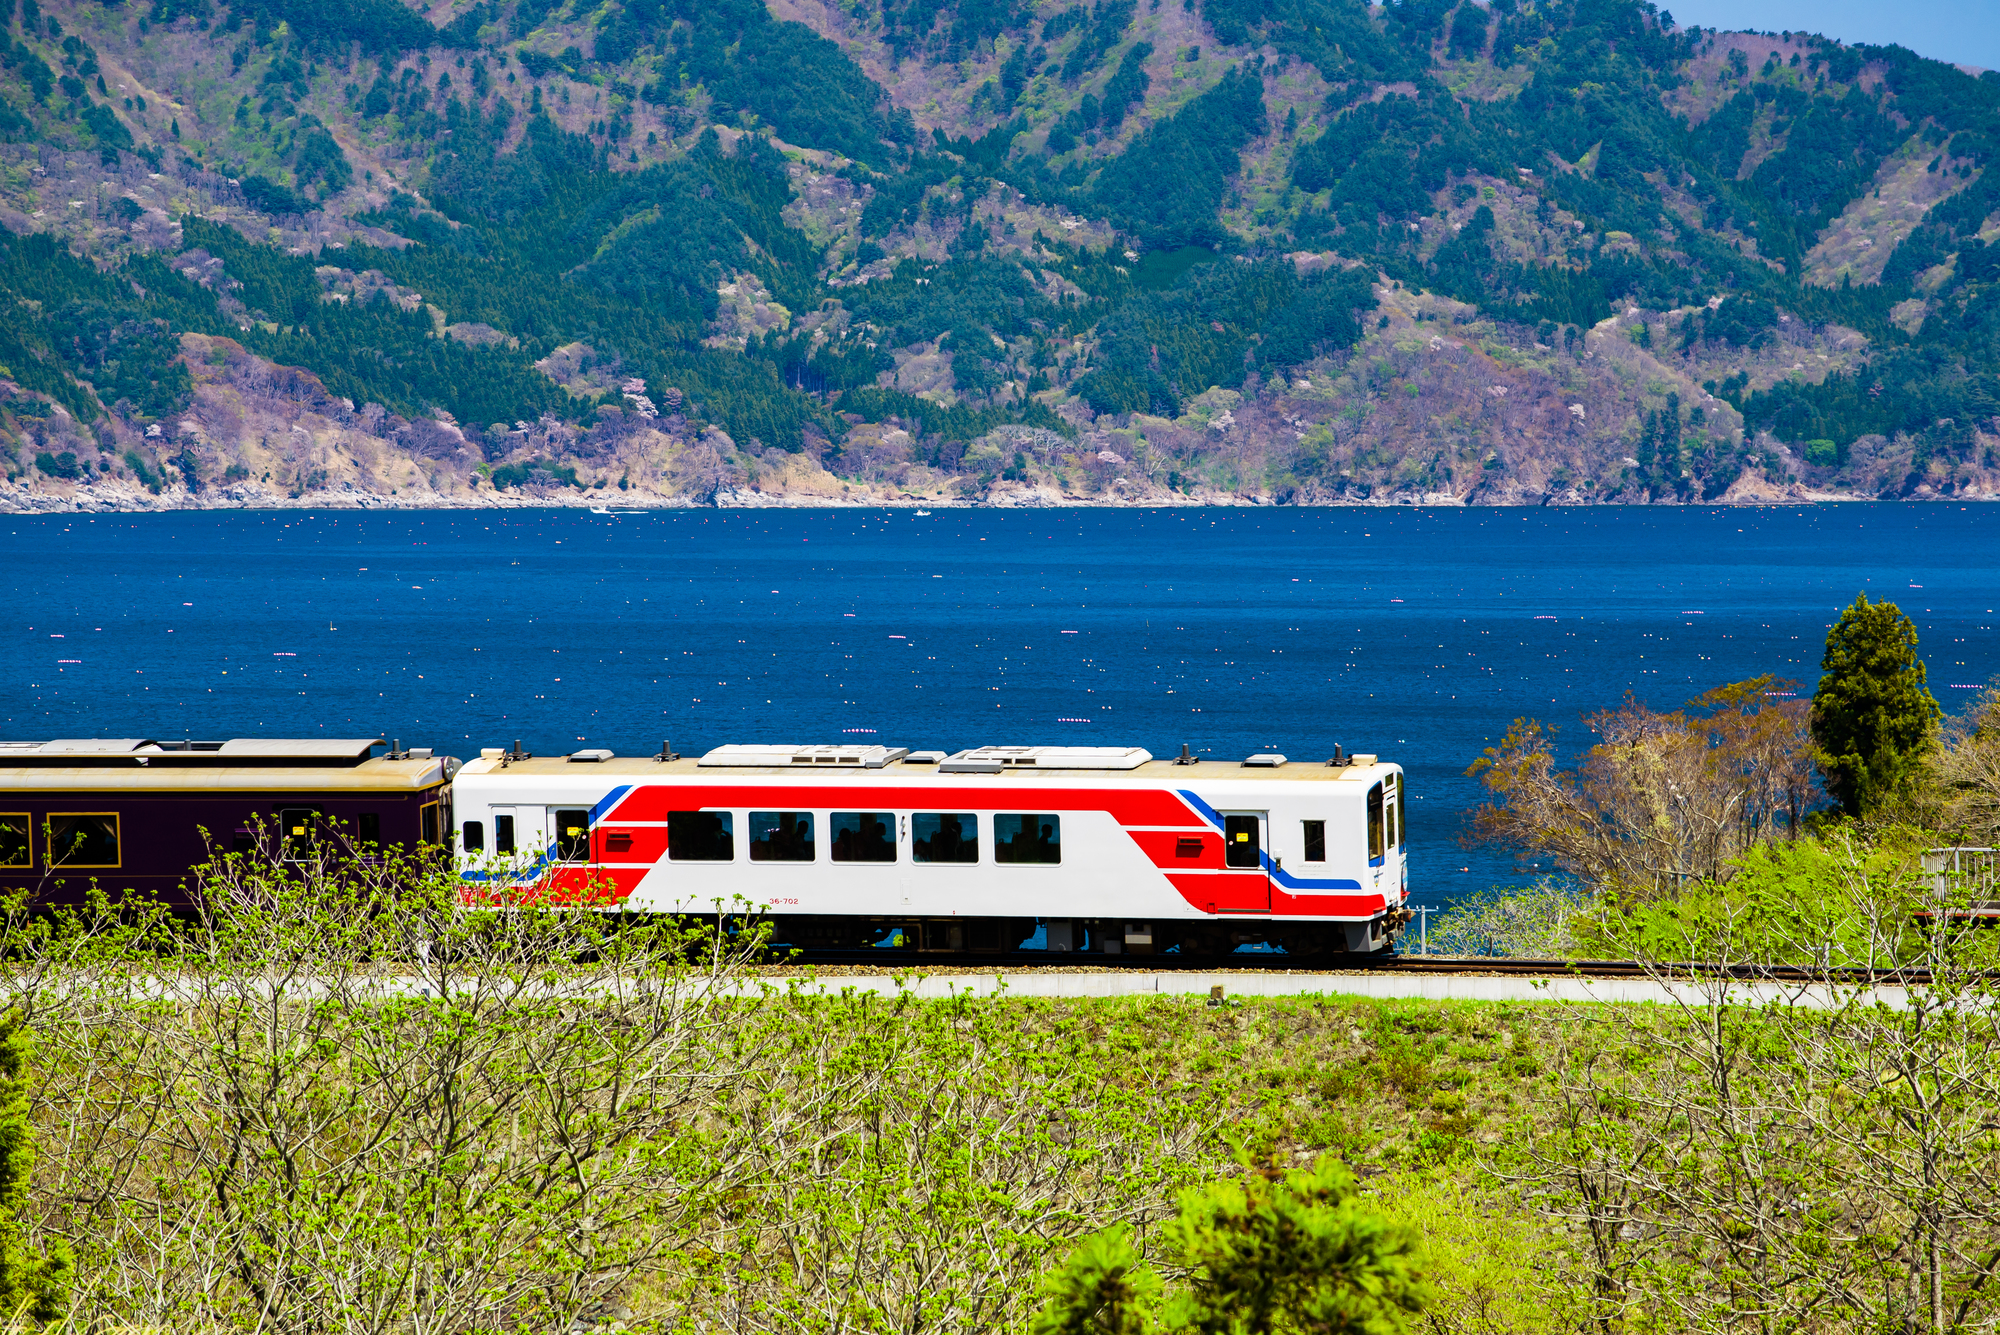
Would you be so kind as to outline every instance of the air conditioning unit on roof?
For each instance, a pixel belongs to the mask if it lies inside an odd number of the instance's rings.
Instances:
[[[964,763],[998,764],[1004,768],[1023,768],[1085,770],[1133,770],[1153,759],[1150,752],[1138,747],[986,746],[957,752],[946,761],[948,766]]]
[[[908,755],[908,749],[879,746],[730,744],[714,748],[701,757],[697,764],[704,767],[854,768],[879,769]]]

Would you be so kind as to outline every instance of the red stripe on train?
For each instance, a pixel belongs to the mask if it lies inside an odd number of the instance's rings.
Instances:
[[[1020,794],[929,787],[859,787],[704,785],[636,786],[603,819],[629,821],[664,821],[669,810],[728,808],[861,811],[874,810],[1041,812],[1103,811],[1124,826],[1163,826],[1197,829],[1211,828],[1175,794],[1161,790],[1133,789],[1094,790],[1049,788]]]

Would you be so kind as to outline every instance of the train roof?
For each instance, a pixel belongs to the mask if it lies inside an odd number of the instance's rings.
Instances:
[[[416,791],[448,781],[459,765],[455,758],[435,756],[431,749],[395,750],[377,757],[373,749],[384,745],[381,738],[250,738],[215,741],[87,738],[44,741],[0,741],[0,792],[80,791],[103,792],[243,791],[328,792]]]
[[[602,748],[546,757],[489,748],[463,768],[461,774],[580,778],[594,772],[624,779],[674,777],[718,781],[733,777],[880,780],[900,783],[929,778],[959,779],[973,775],[1004,776],[1020,782],[1175,782],[1224,779],[1293,782],[1362,782],[1397,772],[1397,766],[1368,753],[1342,757],[1339,761],[1299,761],[1271,752],[1230,760],[1190,756],[1162,760],[1139,748],[987,747],[951,753],[876,746],[729,745],[715,748],[701,756],[617,756]]]

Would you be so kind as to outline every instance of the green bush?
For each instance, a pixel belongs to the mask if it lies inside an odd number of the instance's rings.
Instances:
[[[531,480],[537,472],[548,474],[553,481],[569,487],[579,487],[575,466],[563,465],[546,458],[493,468],[491,475],[492,484],[499,489],[514,489]]]
[[[1188,1192],[1181,1199],[1178,1219],[1164,1229],[1174,1268],[1186,1277],[1163,1305],[1165,1283],[1141,1257],[1124,1224],[1087,1239],[1047,1284],[1048,1302],[1032,1327],[1034,1335],[1142,1335],[1146,1332],[1326,1332],[1330,1335],[1392,1335],[1423,1309],[1428,1295],[1413,1233],[1389,1220],[1358,1193],[1353,1173],[1330,1157],[1312,1169],[1287,1171],[1245,1158],[1240,1174]]]
[[[80,477],[81,471],[76,455],[71,451],[64,451],[57,455],[43,450],[36,456],[36,466],[45,475],[56,478],[74,480]]]
[[[0,1016],[0,1310],[46,1322],[56,1317],[64,1306],[73,1263],[69,1249],[59,1241],[50,1244],[45,1255],[37,1255],[23,1235],[20,1217],[27,1200],[35,1157],[34,1133],[30,1115],[28,1062],[34,1046],[18,1005]]]
[[[161,489],[161,478],[150,471],[143,456],[135,450],[129,450],[123,458],[137,480],[151,492],[157,495]]]

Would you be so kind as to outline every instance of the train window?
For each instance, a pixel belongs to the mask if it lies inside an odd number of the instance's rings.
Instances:
[[[590,857],[589,835],[590,813],[588,809],[557,809],[551,812],[554,829],[555,859],[562,862],[587,862]]]
[[[832,812],[829,821],[832,841],[831,860],[837,862],[891,863],[896,862],[895,815],[889,812]]]
[[[1303,822],[1303,860],[1309,862],[1326,862],[1325,843],[1325,820],[1308,820]]]
[[[815,860],[814,822],[812,814],[805,812],[753,812],[749,813],[750,859],[756,861],[810,863]]]
[[[496,854],[511,854],[516,851],[515,832],[515,817],[511,815],[496,815],[494,819],[495,831],[494,850]]]
[[[380,845],[380,813],[363,812],[356,817],[356,829],[358,840],[365,845]]]
[[[313,834],[313,824],[317,813],[310,809],[281,809],[279,818],[284,860],[295,862],[307,861],[312,854]]]
[[[1406,778],[1399,777],[1396,788],[1395,812],[1396,816],[1396,847],[1400,850],[1407,846]]]
[[[1381,865],[1385,856],[1384,825],[1384,797],[1383,786],[1378,783],[1369,790],[1366,810],[1368,855],[1371,865]]]
[[[978,859],[978,832],[976,815],[972,813],[915,813],[912,817],[912,837],[913,861],[920,863],[976,863]]]
[[[1396,790],[1393,781],[1385,786],[1385,813],[1386,827],[1385,848],[1394,848],[1399,844],[1398,831],[1399,825],[1396,800]]]
[[[1060,833],[1060,817],[1054,814],[1006,814],[994,816],[994,846],[996,863],[1029,864],[1059,864],[1061,860]]]
[[[485,847],[483,822],[470,820],[463,823],[462,846],[465,852],[483,852]]]
[[[31,836],[32,822],[29,813],[0,813],[0,867],[29,867],[33,865]]]
[[[51,813],[48,819],[48,859],[51,867],[86,868],[114,868],[120,866],[119,817],[113,813]]]
[[[1260,821],[1256,815],[1224,815],[1225,866],[1233,868],[1256,868],[1261,866]]]
[[[441,842],[441,812],[439,803],[426,803],[420,809],[420,837],[423,843],[434,844]]]
[[[701,811],[668,811],[668,849],[670,861],[734,862],[733,813]]]

